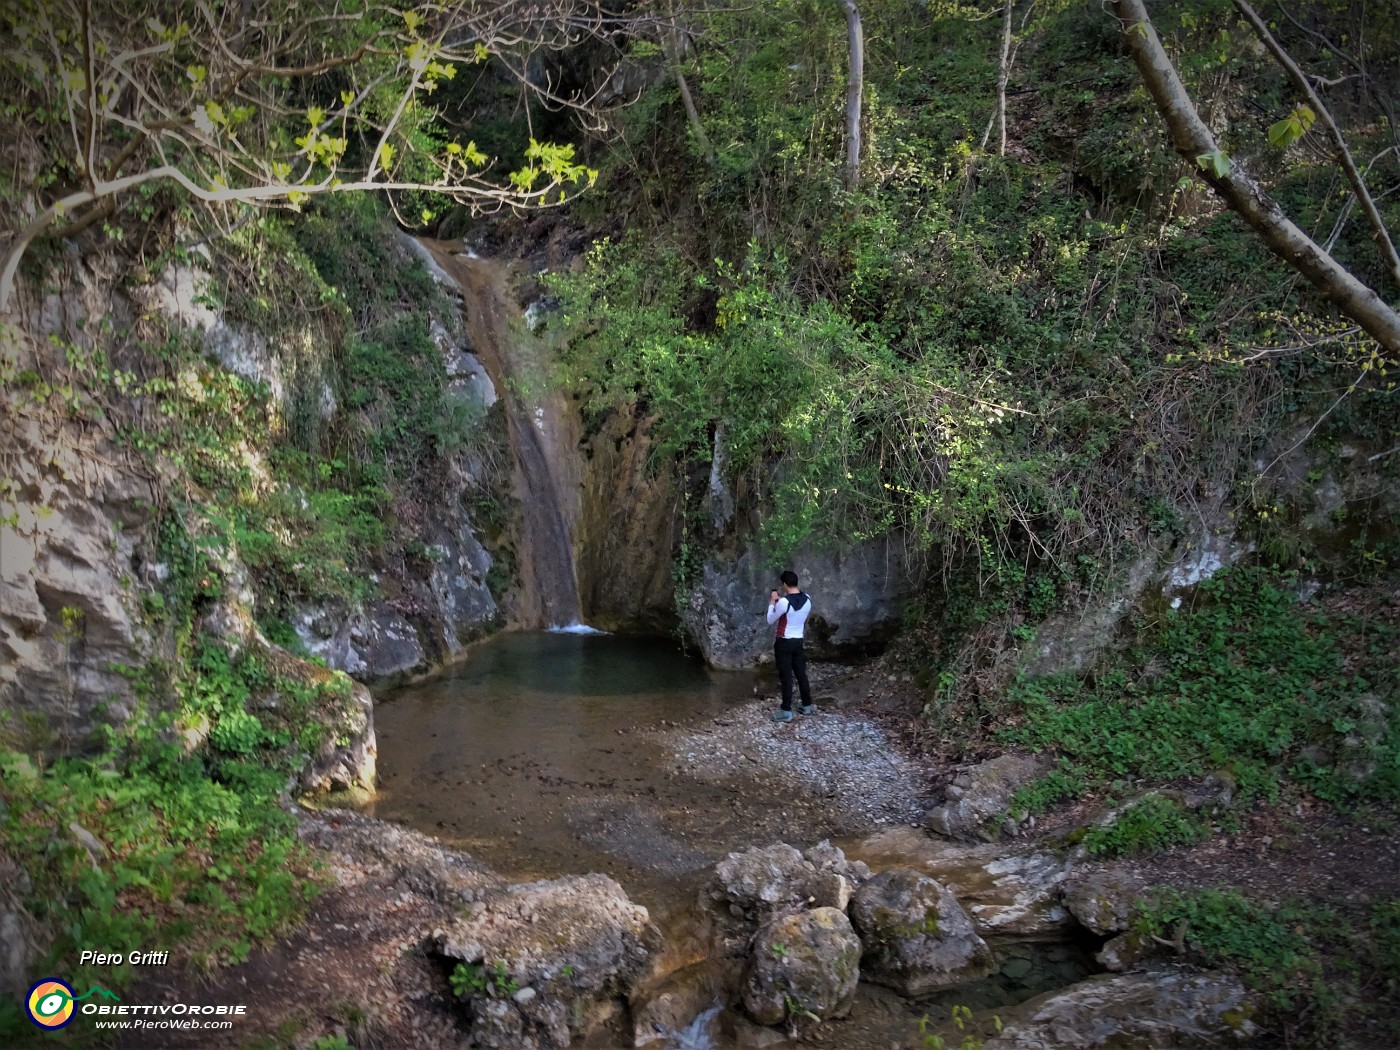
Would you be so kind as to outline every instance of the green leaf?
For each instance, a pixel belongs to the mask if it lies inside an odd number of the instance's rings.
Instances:
[[[1196,157],[1196,161],[1199,167],[1205,170],[1213,171],[1216,177],[1221,178],[1225,177],[1231,169],[1231,160],[1225,152],[1217,149],[1208,153],[1202,154]]]
[[[1280,149],[1286,148],[1305,134],[1316,120],[1316,113],[1305,103],[1296,107],[1283,119],[1270,126],[1268,130],[1268,138],[1271,144]]]

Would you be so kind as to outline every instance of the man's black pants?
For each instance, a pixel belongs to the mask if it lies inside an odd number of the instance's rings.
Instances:
[[[812,705],[811,693],[806,671],[805,655],[802,638],[784,638],[775,640],[774,653],[782,688],[782,710],[792,711],[793,679],[796,675],[802,706]]]

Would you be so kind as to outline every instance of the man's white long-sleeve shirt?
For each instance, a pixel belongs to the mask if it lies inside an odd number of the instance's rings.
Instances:
[[[800,591],[779,598],[767,611],[767,624],[776,626],[776,638],[802,638],[805,624],[811,609],[811,601],[808,595]]]

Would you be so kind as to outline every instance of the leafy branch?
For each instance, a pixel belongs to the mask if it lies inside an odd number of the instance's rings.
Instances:
[[[517,171],[504,171],[474,143],[446,139],[432,96],[463,69],[493,61],[513,72],[532,54],[570,47],[586,35],[607,36],[626,23],[589,0],[557,0],[528,7],[467,0],[446,6],[424,1],[405,7],[345,0],[261,0],[226,11],[201,0],[192,6],[168,0],[19,0],[0,11],[0,82],[4,87],[3,124],[18,146],[36,192],[21,199],[0,266],[0,312],[11,310],[18,264],[35,238],[50,232],[75,233],[115,211],[122,195],[150,184],[171,184],[216,211],[244,205],[298,209],[314,195],[370,190],[437,195],[476,210],[556,206],[592,185],[598,173],[577,160],[573,147],[532,140]],[[598,92],[577,99],[545,85],[539,95],[583,109],[597,106]]]

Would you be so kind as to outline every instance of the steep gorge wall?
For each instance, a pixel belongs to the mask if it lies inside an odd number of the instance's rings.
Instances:
[[[44,297],[26,320],[37,337],[6,321],[0,329],[0,450],[0,735],[11,740],[67,750],[80,747],[98,724],[130,715],[134,701],[131,683],[119,668],[137,663],[137,653],[160,653],[163,641],[143,624],[140,601],[158,579],[149,558],[149,531],[169,481],[116,440],[118,420],[82,390],[82,379],[59,348],[81,332],[85,321],[114,316],[120,325],[130,317],[125,305],[106,300],[99,284],[82,265],[74,265],[71,281]]]
[[[279,342],[231,319],[210,294],[217,263],[170,265],[159,280],[121,290],[118,260],[96,253],[85,259],[73,252],[50,278],[42,295],[27,284],[21,289],[26,312],[0,327],[0,654],[0,733],[9,745],[47,751],[81,749],[102,724],[121,724],[137,708],[134,682],[177,657],[167,610],[170,587],[217,588],[229,613],[201,623],[236,649],[249,640],[296,663],[258,628],[268,604],[259,576],[241,557],[239,525],[208,528],[207,513],[229,514],[201,496],[190,455],[171,434],[188,425],[183,410],[208,387],[199,372],[234,374],[263,385],[269,399],[261,431],[248,431],[234,447],[213,450],[241,464],[261,491],[311,510],[295,484],[282,476],[275,454],[294,397],[311,398],[325,423],[353,408],[338,403],[329,378],[299,374]],[[311,593],[286,617],[301,648],[363,681],[386,681],[426,671],[458,656],[465,644],[500,623],[490,556],[474,529],[471,510],[488,486],[489,450],[470,448],[439,463],[434,479],[445,499],[402,498],[377,510],[390,526],[360,603]],[[455,311],[447,311],[432,333],[443,360],[448,397],[486,408],[494,394]],[[156,527],[169,519],[202,551],[218,581],[177,580]],[[193,368],[158,358],[161,333],[202,346],[209,359]],[[368,695],[356,688],[355,704],[368,710]],[[372,721],[361,726],[372,748]]]

